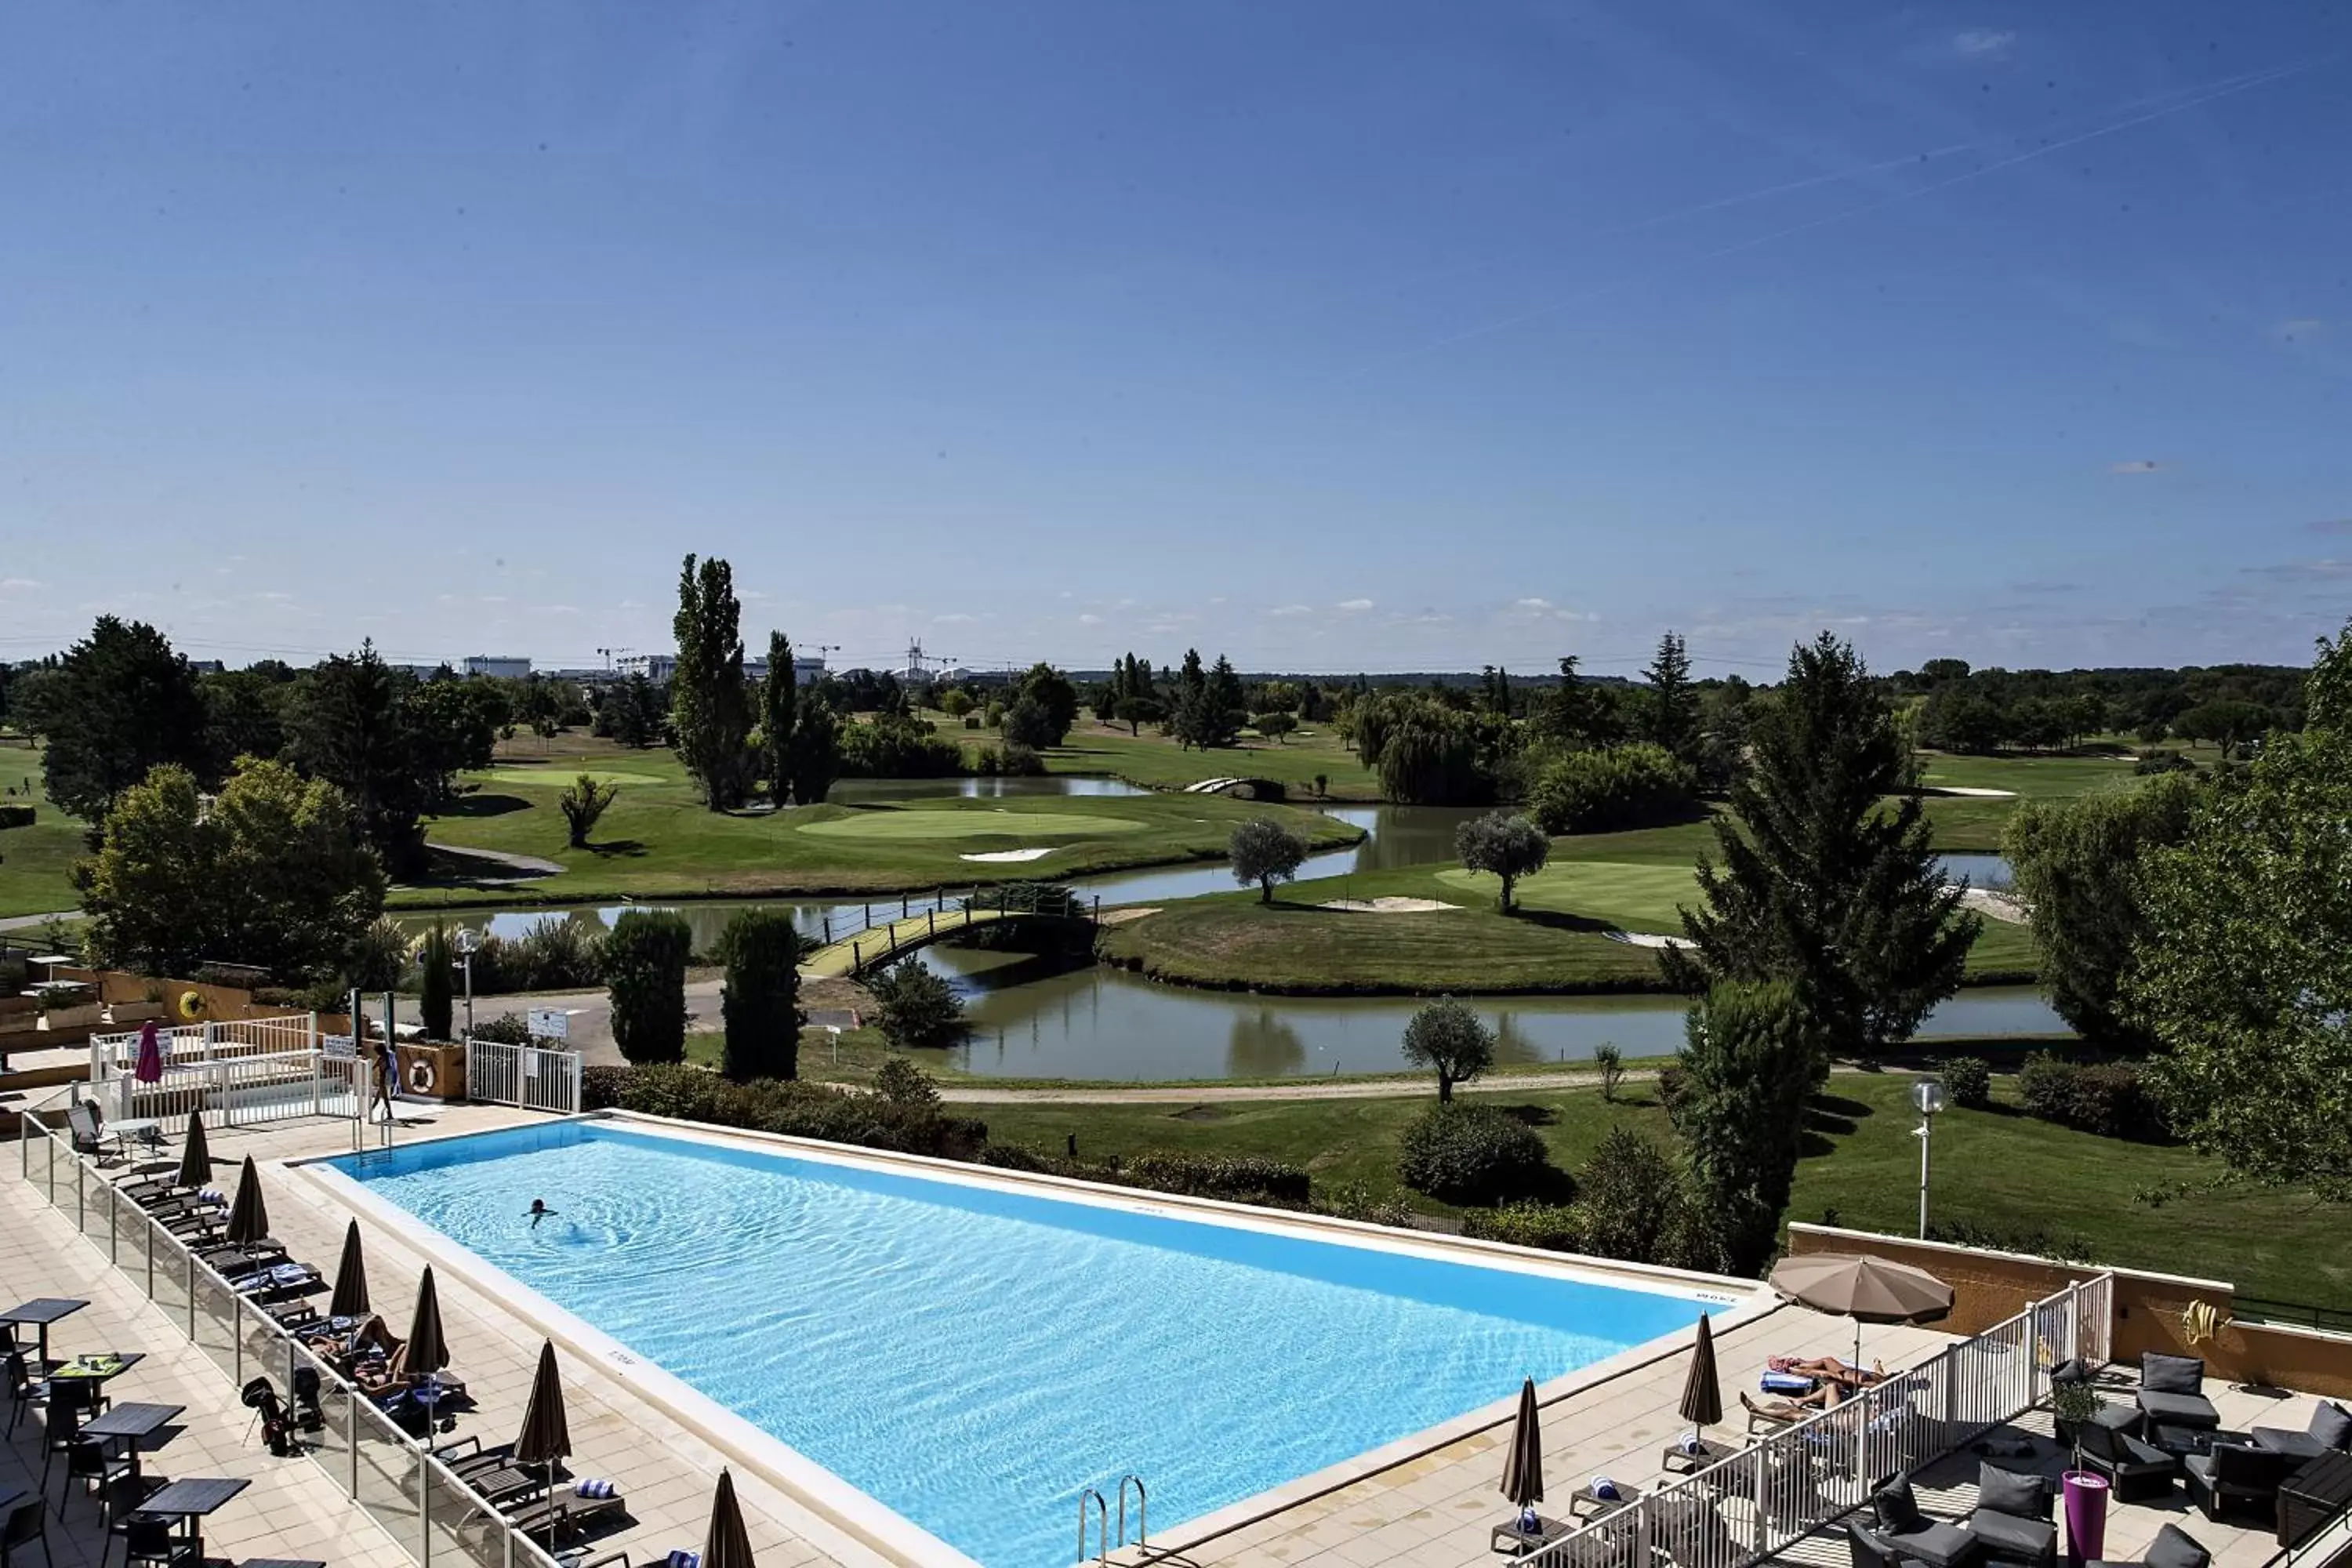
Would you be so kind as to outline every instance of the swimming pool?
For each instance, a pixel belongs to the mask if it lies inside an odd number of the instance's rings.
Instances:
[[[1559,1269],[1454,1261],[1418,1248],[1328,1240],[1123,1198],[1090,1201],[1005,1184],[591,1120],[478,1134],[321,1162],[987,1568],[1064,1568],[1073,1560],[1077,1496],[1133,1472],[1150,1484],[1155,1542],[1194,1519],[1511,1395],[1526,1375],[1542,1384],[1689,1325],[1723,1304],[1670,1282],[1606,1282]],[[536,1228],[520,1217],[538,1196],[559,1214]]]

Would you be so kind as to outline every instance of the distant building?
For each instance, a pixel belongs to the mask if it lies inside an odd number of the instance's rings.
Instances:
[[[515,679],[527,679],[532,672],[531,659],[526,657],[477,655],[466,657],[462,671],[468,676],[483,676]]]
[[[224,661],[217,659],[193,659],[189,661],[192,671],[199,675],[226,673],[226,667]]]
[[[677,660],[675,655],[642,654],[623,657],[615,662],[618,671],[625,678],[641,675],[656,683],[667,681],[673,676]]]
[[[807,687],[823,679],[826,672],[825,661],[820,657],[802,658],[796,657],[793,661],[794,683],[796,687]],[[768,661],[764,658],[746,659],[744,669],[746,680],[754,684],[765,681],[769,669]]]

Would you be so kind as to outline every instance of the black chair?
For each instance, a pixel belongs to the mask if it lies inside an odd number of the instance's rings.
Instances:
[[[2150,1352],[2143,1353],[2140,1384],[2136,1401],[2150,1425],[2211,1430],[2220,1428],[2218,1409],[2200,1393],[2206,1365],[2201,1358],[2183,1357]]]
[[[125,1543],[125,1568],[139,1563],[163,1564],[164,1568],[203,1568],[202,1541],[175,1534],[170,1519],[133,1513],[126,1518],[123,1533]]]
[[[16,1504],[8,1513],[4,1524],[0,1524],[0,1568],[13,1568],[13,1553],[16,1549],[38,1542],[43,1554],[45,1568],[54,1568],[46,1536],[46,1511],[41,1499],[37,1496]]]
[[[1847,1522],[1851,1568],[1926,1568],[1920,1560],[1900,1556],[1887,1540],[1879,1536],[1856,1520],[1849,1519]]]
[[[111,1528],[112,1506],[118,1487],[127,1485],[133,1471],[129,1457],[114,1455],[110,1445],[95,1439],[86,1439],[75,1445],[68,1453],[67,1475],[69,1481],[81,1481],[85,1493],[94,1493],[99,1502],[102,1528]],[[59,1518],[63,1520],[65,1495],[61,1493],[58,1508]]]
[[[2095,1423],[2085,1423],[2075,1433],[2084,1467],[2109,1480],[2112,1499],[2117,1502],[2136,1502],[2169,1495],[2181,1468],[2179,1458],[2128,1434]]]
[[[32,1379],[23,1349],[12,1347],[6,1352],[4,1373],[12,1406],[7,1430],[12,1436],[27,1405],[46,1404],[47,1395],[45,1380]]]
[[[1999,1562],[2027,1564],[2034,1568],[2055,1568],[2057,1543],[2053,1488],[2046,1477],[2011,1471],[1990,1464],[1979,1466],[1978,1507],[1967,1521],[1967,1531],[1980,1542],[1985,1555]]]
[[[2224,1511],[2233,1509],[2267,1517],[2273,1513],[2279,1485],[2302,1463],[2282,1453],[2235,1442],[2214,1444],[2209,1453],[2189,1455],[2183,1461],[2187,1493],[2209,1520],[2218,1520]]]
[[[1971,1531],[1926,1516],[1918,1508],[1907,1472],[1885,1477],[1873,1486],[1869,1506],[1874,1522],[1868,1529],[1884,1545],[1883,1550],[1905,1563],[1916,1563],[1924,1568],[1962,1568],[1978,1561],[1984,1545]]]
[[[2136,1563],[2095,1560],[2086,1564],[2086,1568],[2210,1568],[2210,1553],[2178,1526],[2168,1523],[2161,1528],[2142,1559]]]
[[[96,1439],[84,1439],[79,1434],[81,1404],[72,1392],[77,1384],[70,1383],[52,1386],[50,1399],[44,1415],[44,1461],[37,1493],[46,1498],[47,1481],[57,1456],[68,1456],[69,1475],[76,1450],[86,1447],[95,1449],[100,1446]],[[61,1489],[58,1506],[61,1518],[65,1489]]]
[[[2352,1451],[2352,1414],[2335,1402],[2323,1400],[2317,1405],[2305,1431],[2257,1426],[2252,1429],[2252,1437],[2256,1447],[2285,1454],[2297,1460],[2307,1461],[2330,1451]]]

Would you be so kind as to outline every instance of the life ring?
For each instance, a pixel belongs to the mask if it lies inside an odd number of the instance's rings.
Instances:
[[[177,1004],[178,1012],[184,1019],[193,1020],[200,1018],[205,1010],[205,1002],[201,993],[194,990],[182,992]]]
[[[421,1095],[429,1095],[434,1092],[436,1081],[434,1064],[425,1057],[412,1058],[406,1077],[407,1084],[412,1092]]]

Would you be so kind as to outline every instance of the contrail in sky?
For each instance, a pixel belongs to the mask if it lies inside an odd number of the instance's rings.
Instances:
[[[1788,237],[1864,216],[2258,87],[2264,86],[2335,62],[2331,58],[2239,75],[2196,92],[2196,96],[2072,136],[2063,138],[1961,173],[1882,198],[1662,265],[1689,266],[1758,248]],[[1605,285],[1544,306],[1430,342],[1396,357],[1412,357],[1501,331],[1622,291],[1648,279],[1649,274]],[[1773,189],[1773,193],[1749,193],[1685,209],[1634,226],[1643,227],[1707,208],[1731,205],[1807,184],[1855,177],[1868,170],[1817,177]],[[1914,154],[1891,163],[1916,163],[1923,155]],[[1893,166],[1883,163],[1873,169]]]

